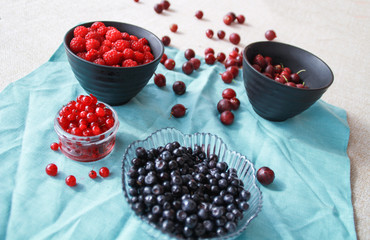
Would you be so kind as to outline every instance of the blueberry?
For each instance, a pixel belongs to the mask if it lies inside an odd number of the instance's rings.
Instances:
[[[243,200],[248,201],[250,198],[250,192],[247,191],[243,189],[239,194],[239,197]]]
[[[196,145],[194,148],[193,153],[195,155],[197,155],[202,152],[202,148],[200,146]]]
[[[152,208],[152,213],[155,215],[162,215],[162,209],[160,205],[154,205]]]
[[[226,204],[230,204],[234,202],[234,198],[233,195],[229,194],[226,194],[223,198],[223,199]]]
[[[132,168],[127,172],[129,173],[127,173],[130,178],[134,178],[138,177],[139,173],[138,170]]]
[[[195,180],[190,180],[187,184],[189,188],[193,190],[197,189],[197,184]]]
[[[136,148],[136,155],[138,158],[145,159],[147,158],[147,154],[146,149],[143,148],[143,147],[140,147]]]
[[[224,216],[219,217],[221,218],[216,219],[215,223],[216,221],[216,226],[221,227],[225,225],[227,221],[226,217]]]
[[[145,195],[144,202],[147,206],[152,206],[156,204],[157,203],[156,198],[154,195],[147,195],[146,197]]]
[[[144,196],[152,194],[152,187],[149,186],[145,186],[142,191],[142,193]]]
[[[157,203],[161,205],[163,205],[164,204],[166,200],[165,201],[165,196],[163,195],[158,195],[157,198]]]
[[[183,165],[185,162],[183,157],[178,157],[176,158],[176,162],[177,162],[179,166],[183,166]]]
[[[148,161],[145,165],[145,170],[150,171],[151,171],[155,170],[155,166],[154,162]]]
[[[147,215],[147,219],[151,222],[156,222],[158,220],[158,216],[151,213],[148,213]]]
[[[181,201],[180,200],[176,200],[172,202],[173,207],[176,211],[177,210],[181,209],[182,205]]]
[[[183,235],[188,238],[192,236],[193,234],[193,229],[187,226],[184,226],[183,231]]]
[[[174,230],[174,225],[173,221],[169,220],[164,220],[161,225],[163,230],[167,232],[173,232]]]
[[[223,210],[222,212],[221,207],[214,207],[211,209],[211,213],[214,218],[220,218],[223,214]]]
[[[227,180],[223,178],[222,178],[218,180],[218,186],[222,189],[223,189],[227,188],[228,184]]]
[[[208,167],[212,169],[216,167],[216,164],[217,162],[213,160],[210,160],[208,163]]]
[[[206,231],[211,232],[214,230],[214,224],[213,222],[209,220],[205,220],[203,223],[203,225]]]
[[[218,227],[216,231],[217,235],[220,236],[227,234],[226,233],[226,232],[225,228],[221,227]]]
[[[190,227],[188,228],[193,228],[197,225],[198,221],[198,218],[196,214],[195,214],[188,216],[185,220],[185,226]]]
[[[163,160],[167,162],[171,160],[172,159],[172,155],[170,151],[166,150],[164,151],[160,154],[160,156]]]
[[[163,171],[167,170],[168,165],[167,162],[166,162],[162,160],[159,160],[155,162],[155,168],[157,172],[165,172]]]
[[[183,200],[182,199],[182,204],[181,206],[182,210],[187,211],[185,212],[191,213],[195,211],[197,207],[197,205],[195,201],[191,199],[187,198]]]
[[[176,215],[174,210],[172,209],[167,209],[169,210],[164,210],[162,215],[164,219],[173,220],[174,220]]]
[[[157,179],[155,175],[147,174],[149,175],[145,176],[145,184],[150,185],[152,185],[156,183],[157,181]]]
[[[227,192],[233,195],[235,195],[237,193],[237,189],[233,186],[228,186],[227,188]]]
[[[138,194],[137,190],[132,188],[129,189],[129,194],[132,196],[137,196]]]
[[[209,160],[212,161],[218,162],[218,156],[214,154],[212,154],[209,156]]]
[[[217,162],[216,164],[216,168],[220,170],[222,172],[224,172],[227,168],[228,167],[226,163],[224,162]]]
[[[207,209],[201,208],[198,210],[198,217],[204,220],[207,219],[208,219],[209,215],[209,211]]]
[[[235,222],[230,221],[232,222],[227,222],[225,225],[226,230],[229,232],[231,232],[235,231],[236,227],[236,226]]]
[[[143,161],[139,158],[133,158],[131,162],[133,165],[133,166],[137,167],[141,166],[141,165]]]
[[[218,205],[223,205],[224,203],[223,197],[221,196],[216,196],[213,200],[213,204]]]
[[[147,173],[147,172],[144,167],[140,167],[139,169],[138,167],[137,173],[141,175],[146,175]]]
[[[178,210],[176,213],[176,219],[180,222],[184,222],[187,217],[187,213],[183,210]]]
[[[168,164],[170,170],[173,170],[178,168],[178,162],[177,164],[176,160],[171,160]]]
[[[201,173],[196,173],[198,174],[195,174],[194,178],[197,182],[202,183],[203,183],[207,180],[206,179],[205,175]]]
[[[164,187],[162,185],[158,184],[154,185],[152,189],[152,193],[155,195],[160,195],[164,193]]]
[[[195,228],[194,230],[194,234],[198,237],[202,237],[206,232],[206,229],[205,229],[203,224],[199,223],[198,223]]]
[[[235,221],[235,215],[231,212],[227,212],[226,215],[225,215],[228,221]]]
[[[168,172],[161,172],[159,175],[159,179],[163,181],[165,181],[170,180],[170,176]]]
[[[175,157],[179,157],[182,156],[183,153],[181,149],[177,148],[173,150],[172,153]]]
[[[175,196],[180,196],[182,191],[182,187],[178,185],[172,185],[171,190],[172,194]]]
[[[246,202],[240,202],[238,206],[240,210],[245,211],[249,208],[249,204]]]

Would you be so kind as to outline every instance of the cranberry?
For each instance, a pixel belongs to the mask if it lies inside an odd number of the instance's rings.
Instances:
[[[186,86],[184,82],[182,81],[176,81],[174,82],[172,87],[174,92],[175,92],[175,94],[179,95],[183,95],[186,91]]]
[[[231,104],[232,108],[232,110],[237,110],[240,106],[240,102],[238,98],[234,97],[229,100]]]
[[[239,56],[239,53],[238,52],[233,50],[233,51],[230,52],[229,55],[230,58],[234,58],[234,59]]]
[[[162,13],[163,9],[163,5],[161,4],[155,4],[154,8],[155,12],[159,14]]]
[[[58,170],[57,166],[53,163],[51,163],[47,165],[45,169],[46,173],[50,176],[56,176],[58,171]]]
[[[222,63],[222,61],[223,63],[226,58],[226,55],[222,52],[221,52],[217,54],[217,59],[216,57],[217,61],[218,61]]]
[[[192,73],[194,69],[194,67],[191,61],[189,61],[185,62],[182,66],[182,69],[184,73],[188,75]]]
[[[214,34],[213,30],[209,29],[206,30],[206,35],[208,38],[212,38]]]
[[[197,58],[191,58],[189,61],[193,64],[194,70],[200,69],[199,68],[201,64],[201,61]]]
[[[96,171],[92,170],[89,172],[89,177],[93,179],[94,179],[98,176],[97,175]]]
[[[76,185],[76,178],[72,175],[70,175],[66,177],[65,182],[68,186],[72,187]]]
[[[234,21],[232,17],[233,16],[227,15],[226,14],[223,18],[223,22],[227,25],[229,25]]]
[[[224,31],[223,30],[219,30],[217,33],[218,38],[220,39],[224,39],[225,35],[226,35]]]
[[[233,89],[229,88],[227,88],[223,90],[222,94],[222,98],[226,99],[230,99],[236,97],[236,93]]]
[[[169,70],[173,70],[175,66],[175,61],[172,59],[167,59],[164,64],[165,68]]]
[[[55,142],[51,144],[50,147],[53,151],[57,151],[59,147],[59,144]]]
[[[275,34],[274,30],[269,30],[265,32],[265,38],[270,41],[271,41],[276,38],[276,32]]]
[[[162,42],[164,45],[165,46],[169,46],[171,41],[170,37],[168,36],[163,36],[162,38]]]
[[[107,167],[103,167],[99,169],[99,172],[100,176],[104,178],[109,176],[110,172],[108,168]]]
[[[236,45],[238,45],[240,41],[240,37],[239,34],[235,33],[231,33],[233,34],[230,34],[229,39],[230,42]]]
[[[228,12],[226,15],[230,16],[232,19],[232,21],[235,21],[236,19],[236,14],[233,12]]]
[[[221,122],[226,125],[231,125],[233,123],[234,119],[234,114],[230,111],[225,111],[221,113],[220,118]]]
[[[164,53],[161,58],[160,63],[164,64],[164,63],[167,59],[168,58],[166,54]]]
[[[201,19],[202,19],[203,15],[203,12],[200,10],[198,10],[195,14],[196,18]]]
[[[231,66],[237,66],[237,63],[235,59],[231,58],[227,58],[224,64],[225,66],[225,68],[229,68]]]
[[[170,6],[170,2],[166,0],[163,0],[161,3],[162,6],[164,10],[168,10]]]
[[[186,51],[185,49],[184,55],[187,60],[191,60],[190,59],[195,57],[195,53],[193,49],[187,49]]]
[[[185,109],[184,105],[180,104],[178,104],[174,105],[171,109],[171,116],[173,116],[177,118],[183,117],[184,116],[186,112],[186,107]]]
[[[239,68],[235,66],[230,66],[225,70],[231,72],[233,76],[233,78],[236,78],[238,76],[239,72]]]
[[[233,74],[231,72],[227,71],[226,71],[221,74],[221,78],[224,82],[225,83],[229,84],[230,83],[232,82],[233,78]]]
[[[274,180],[275,176],[274,171],[267,167],[261,167],[257,172],[257,178],[260,183],[264,185],[268,185],[272,183]]]
[[[260,66],[262,71],[267,65],[265,58],[260,54],[258,54],[258,56],[257,54],[253,60],[253,64],[256,64]]]
[[[245,22],[245,18],[244,15],[238,15],[236,18],[238,22],[238,23],[243,24]]]
[[[170,27],[170,31],[175,33],[175,31],[176,33],[178,29],[178,25],[176,24],[171,24]]]
[[[166,86],[166,79],[164,75],[159,73],[160,74],[155,74],[154,81],[154,82],[158,87],[162,87]]]
[[[206,55],[205,58],[205,62],[210,65],[213,65],[215,63],[216,59],[214,55],[215,54],[210,53]]]
[[[206,48],[204,52],[205,57],[206,55],[212,53],[210,54],[215,54],[215,52],[213,48]]]
[[[219,113],[221,113],[225,111],[231,111],[232,107],[230,102],[229,99],[224,98],[220,100],[217,105],[217,109]]]

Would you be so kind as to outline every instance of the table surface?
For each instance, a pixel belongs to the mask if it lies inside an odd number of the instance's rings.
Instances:
[[[106,2],[93,0],[71,1],[56,0],[52,1],[41,0],[37,1],[17,0],[19,1],[2,1],[0,13],[0,57],[0,92],[9,84],[27,75],[47,61],[62,42],[65,32],[79,23],[100,20],[120,21],[138,25],[151,31],[159,37],[166,35],[171,37],[171,46],[184,50],[188,48],[194,49],[198,56],[203,56],[204,48],[211,47],[217,52],[229,53],[234,47],[228,40],[208,39],[205,35],[206,29],[213,29],[216,34],[218,30],[224,30],[227,36],[233,32],[240,33],[242,41],[238,46],[240,50],[252,42],[265,40],[264,34],[267,29],[274,29],[277,34],[276,40],[298,46],[315,54],[325,61],[331,68],[335,77],[334,83],[322,98],[326,102],[347,110],[350,133],[348,153],[351,163],[351,183],[355,222],[358,239],[366,239],[370,234],[370,222],[369,189],[370,181],[369,142],[370,122],[369,93],[370,83],[368,79],[367,66],[370,61],[369,50],[370,44],[370,1],[343,0],[337,1],[304,1],[231,1],[193,0],[171,1],[170,9],[160,14],[154,13],[153,6],[160,1],[141,0],[137,3],[132,0]],[[227,27],[222,21],[223,16],[230,11],[245,15],[247,21],[243,24],[235,23]],[[199,21],[193,16],[197,10],[203,10],[205,17]],[[169,27],[171,23],[177,23],[179,28],[177,33],[170,32]]]

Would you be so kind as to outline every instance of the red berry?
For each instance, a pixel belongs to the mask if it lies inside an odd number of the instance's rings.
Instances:
[[[138,65],[139,64],[135,61],[131,59],[127,59],[122,62],[122,67],[133,67]]]
[[[77,26],[74,30],[74,37],[79,37],[84,38],[88,32],[88,29],[84,26]]]
[[[182,81],[176,81],[174,82],[172,87],[174,92],[175,92],[175,94],[179,95],[183,95],[186,91],[186,86],[184,82]]]
[[[59,144],[55,142],[51,144],[50,147],[53,151],[57,151],[59,147]]]
[[[238,23],[243,24],[245,22],[245,18],[244,15],[238,15],[236,18],[238,22]]]
[[[193,64],[194,70],[200,69],[199,68],[201,64],[201,61],[197,58],[191,58],[189,61]]]
[[[232,73],[234,79],[235,78],[238,76],[239,72],[239,68],[235,66],[230,66],[225,70]]]
[[[233,89],[229,88],[227,88],[223,90],[222,94],[222,98],[227,99],[231,99],[235,97],[236,97],[236,93]]]
[[[209,29],[206,30],[206,35],[208,38],[212,38],[214,34],[213,30]]]
[[[77,36],[79,37],[75,37],[71,40],[70,45],[70,49],[75,53],[82,52],[86,50],[86,40],[84,38]]]
[[[203,15],[203,12],[200,10],[198,10],[195,14],[196,18],[201,19],[202,19]]]
[[[164,64],[165,67],[169,70],[173,70],[175,66],[175,61],[172,59],[167,59]]]
[[[232,107],[230,102],[229,99],[221,99],[217,104],[217,109],[219,113],[221,113],[225,111],[231,111]]]
[[[226,125],[231,125],[233,123],[234,119],[234,114],[230,111],[225,111],[221,113],[220,118],[221,122]]]
[[[185,62],[182,66],[182,69],[184,73],[188,75],[192,73],[194,69],[194,67],[191,61],[189,61]]]
[[[193,49],[187,49],[186,51],[185,49],[184,55],[187,60],[191,60],[190,59],[195,57],[195,53]]]
[[[205,58],[205,62],[210,65],[213,65],[215,63],[216,59],[214,55],[215,54],[210,53],[206,55]]]
[[[165,46],[169,46],[169,45],[171,41],[170,37],[168,36],[163,36],[162,38],[162,42],[164,45]]]
[[[99,117],[101,117],[105,116],[105,111],[103,107],[97,107],[95,110],[95,114]]]
[[[233,76],[231,72],[227,71],[225,71],[225,72],[221,74],[221,77],[225,84],[226,83],[228,84],[232,82],[233,78]]]
[[[240,40],[240,38],[239,34],[235,33],[231,33],[233,34],[230,34],[229,39],[230,42],[236,45],[239,44]]]
[[[220,63],[224,62],[225,58],[226,60],[226,55],[222,52],[221,52],[217,54],[217,61],[222,62]]]
[[[285,85],[292,87],[296,87],[296,84],[293,82],[286,82]]]
[[[176,24],[172,24],[170,27],[170,31],[175,33],[175,31],[176,33],[178,29],[178,25]]]
[[[223,30],[219,30],[217,33],[218,38],[220,39],[224,39],[225,35],[226,35],[224,31]]]
[[[107,167],[103,167],[101,168],[100,168],[99,172],[100,176],[104,178],[109,176],[110,172],[108,168]]]
[[[119,63],[120,59],[120,58],[117,51],[115,50],[111,50],[103,54],[103,58],[104,60],[107,65],[114,65]]]
[[[155,12],[159,14],[162,13],[163,9],[163,5],[161,4],[155,4],[154,8]]]
[[[240,102],[238,98],[234,97],[230,99],[230,102],[232,106],[232,110],[237,110],[240,106]]]
[[[70,175],[66,177],[65,182],[68,186],[72,187],[76,185],[76,178],[72,175]]]
[[[53,163],[51,163],[47,165],[45,169],[46,173],[50,176],[56,176],[58,171],[58,170],[57,166]]]
[[[212,53],[210,54],[215,54],[215,53],[214,49],[210,48],[206,48],[204,52],[205,57],[206,55]]]
[[[160,74],[155,74],[154,81],[154,82],[158,87],[162,87],[166,86],[166,79],[164,75],[159,73]]]
[[[174,116],[175,118],[179,118],[184,116],[186,112],[186,109],[184,105],[180,104],[178,104],[174,105],[171,109],[171,116]]]
[[[161,58],[160,63],[164,64],[164,63],[167,59],[168,58],[166,54],[164,53]]]
[[[163,0],[161,3],[162,6],[164,10],[168,10],[170,6],[170,2],[166,0]]]
[[[89,172],[89,177],[93,179],[94,179],[98,176],[97,175],[96,171],[92,170]]]
[[[229,15],[225,15],[223,19],[223,21],[226,25],[230,25],[234,20],[233,20],[232,16]]]
[[[257,178],[260,183],[264,185],[268,185],[272,183],[274,180],[275,176],[274,171],[267,167],[261,167],[257,172]]]
[[[121,32],[116,29],[110,29],[112,30],[108,30],[105,35],[105,38],[113,43],[114,42],[118,40],[123,38]]]
[[[269,30],[265,32],[265,36],[267,40],[271,41],[276,38],[276,32],[275,34],[274,30]]]
[[[99,50],[100,46],[100,42],[98,40],[94,39],[90,39],[86,41],[86,51],[88,51],[92,49]]]

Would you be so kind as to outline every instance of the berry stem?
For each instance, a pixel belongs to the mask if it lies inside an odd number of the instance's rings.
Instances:
[[[298,74],[307,70],[303,69],[299,71],[295,74]]]

